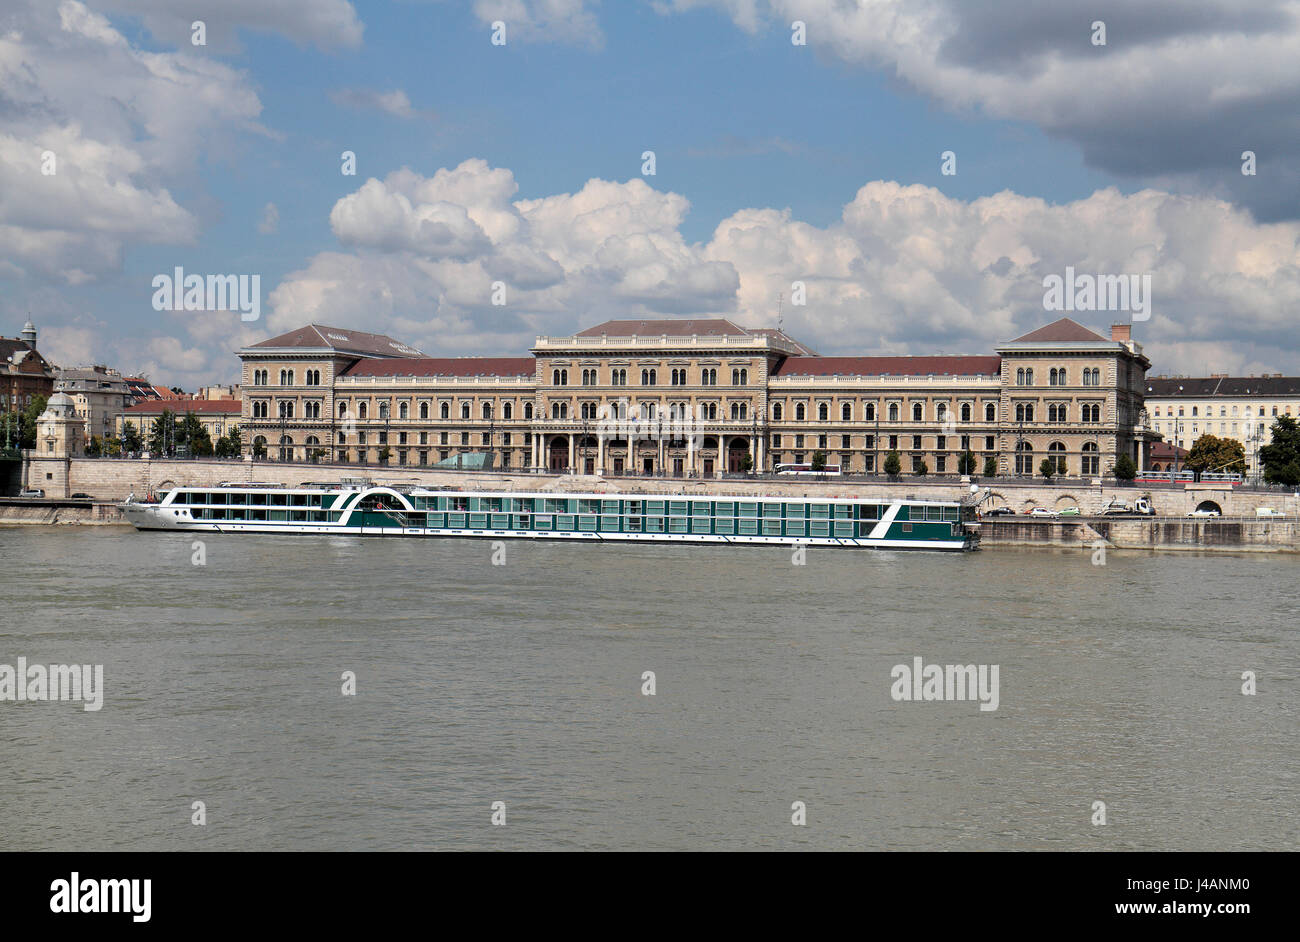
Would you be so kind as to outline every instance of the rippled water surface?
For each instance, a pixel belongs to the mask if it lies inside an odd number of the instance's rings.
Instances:
[[[1293,556],[1111,554],[1100,568],[1083,552],[1002,549],[962,555],[812,549],[797,567],[788,548],[507,544],[505,565],[493,566],[491,543],[460,540],[203,535],[207,565],[194,566],[193,535],[78,528],[0,528],[0,662],[104,664],[105,704],[97,713],[73,703],[0,702],[0,849],[713,849],[1296,849],[1300,832],[1300,560]],[[1000,665],[1000,708],[989,713],[970,702],[895,703],[889,670],[918,656],[928,663]],[[793,801],[806,802],[808,827],[791,826]],[[207,826],[190,825],[193,801],[206,802]],[[1106,802],[1107,826],[1090,825],[1093,801]],[[357,696],[341,696],[342,672],[356,672]],[[1258,695],[1243,696],[1241,673],[1256,671]],[[506,802],[507,826],[491,826],[492,803]],[[657,695],[642,696],[642,672],[655,671]]]

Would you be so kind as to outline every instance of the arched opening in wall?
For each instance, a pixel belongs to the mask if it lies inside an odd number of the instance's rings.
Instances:
[[[595,436],[588,435],[579,438],[576,446],[577,450],[576,455],[579,466],[584,474],[594,474],[596,469],[596,463],[598,455],[598,443]]]
[[[1055,509],[1059,511],[1067,507],[1079,506],[1078,500],[1072,495],[1060,495],[1055,500]]]
[[[749,451],[749,443],[747,439],[742,437],[732,438],[727,449],[727,467],[729,472],[742,472],[744,460]]]
[[[551,439],[548,448],[548,468],[553,471],[562,471],[568,469],[568,459],[569,437],[564,435],[559,435]]]
[[[704,449],[718,449],[718,441],[717,437],[707,436],[703,438],[702,447]]]
[[[1209,500],[1199,502],[1195,509],[1196,513],[1212,513],[1222,515],[1222,508],[1216,501]]]

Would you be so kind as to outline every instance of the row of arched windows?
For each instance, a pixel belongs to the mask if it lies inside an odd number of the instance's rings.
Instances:
[[[1034,454],[1032,445],[1026,441],[1019,441],[1015,447],[1015,473],[1022,475],[1034,475],[1040,470],[1033,464]],[[1094,442],[1085,442],[1081,447],[1080,474],[1087,476],[1098,475],[1100,454],[1098,445]],[[1047,458],[1053,469],[1054,474],[1068,474],[1066,445],[1059,441],[1049,442]]]
[[[863,421],[876,421],[876,403],[869,402],[863,404]],[[853,404],[845,401],[841,406],[840,417],[841,421],[853,421]],[[959,411],[962,422],[972,421],[973,409],[971,403],[961,403]],[[890,403],[887,408],[887,421],[898,422],[900,415],[900,407],[898,403]],[[997,409],[995,403],[990,402],[985,405],[985,422],[996,422]],[[912,403],[912,420],[916,422],[924,421],[924,408],[922,403]],[[774,403],[772,407],[772,421],[783,421],[785,411],[782,403]],[[796,403],[794,407],[794,421],[806,421],[806,406],[802,403]],[[829,421],[829,407],[828,403],[819,403],[817,409],[818,421]],[[944,422],[948,414],[946,403],[936,403],[936,421]]]
[[[398,406],[398,419],[407,421],[411,416],[410,404],[402,401]],[[493,403],[484,401],[481,406],[481,418],[490,421],[493,417]],[[430,417],[430,404],[422,401],[418,408],[419,419],[427,421]],[[450,420],[451,407],[449,403],[443,401],[439,406],[439,419]],[[507,402],[502,404],[502,418],[506,421],[513,420],[513,403]],[[368,405],[365,401],[357,404],[357,418],[363,420],[368,419]],[[379,402],[378,407],[378,418],[382,420],[390,417],[388,402]],[[338,404],[338,418],[343,419],[349,418],[349,404],[340,400]],[[467,420],[471,418],[471,404],[463,401],[460,405],[460,418]],[[532,403],[524,403],[524,419],[532,419]]]
[[[581,370],[581,384],[586,387],[599,385],[598,370],[594,368]],[[688,386],[687,368],[672,368],[671,373],[671,384],[675,386]],[[552,371],[552,386],[568,386],[568,369],[555,367]],[[611,369],[610,385],[619,386],[627,386],[627,370],[623,368]],[[732,370],[732,386],[748,386],[748,368],[738,368]],[[717,386],[717,368],[702,368],[700,385]],[[657,386],[657,368],[648,368],[641,371],[641,386]],[[308,380],[309,385],[319,385],[319,371],[314,371],[316,375],[315,382]]]

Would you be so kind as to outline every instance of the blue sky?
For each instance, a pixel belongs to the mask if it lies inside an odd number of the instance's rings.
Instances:
[[[1298,31],[1285,4],[1264,3],[1253,20],[1204,2],[1200,16],[1126,19],[1125,5],[1099,4],[1111,21],[1108,47],[1091,45],[1088,16],[1047,5],[923,2],[929,33],[951,28],[947,41],[912,45],[908,7],[878,0],[869,21],[815,0],[627,2],[365,2],[286,0],[282,6],[232,0],[202,49],[187,43],[187,24],[206,4],[141,0],[19,2],[8,24],[24,36],[0,51],[0,78],[23,61],[27,80],[0,94],[11,145],[0,153],[0,183],[35,196],[0,200],[0,327],[13,336],[31,311],[47,351],[66,365],[93,360],[184,384],[235,378],[234,348],[311,320],[391,333],[434,354],[518,354],[537,333],[576,330],[598,319],[668,313],[727,316],[754,326],[774,322],[776,295],[797,278],[810,287],[806,310],[785,309],[788,328],[825,352],[987,352],[997,343],[1054,318],[1041,308],[1041,278],[1072,263],[1087,271],[1153,273],[1157,315],[1136,331],[1162,371],[1300,369],[1293,327],[1297,296],[1294,156],[1275,140],[1277,100],[1295,102],[1296,77],[1260,66],[1292,49]],[[151,309],[151,279],[180,265],[188,272],[260,274],[264,317],[259,321]],[[65,141],[59,176],[41,180],[21,160]],[[483,284],[521,270],[506,312],[488,305]],[[1205,116],[1226,89],[1237,89],[1232,121],[1212,127]],[[1212,63],[1179,50],[1196,42],[1242,48]],[[1261,180],[1242,177],[1238,153],[1260,145]],[[1001,41],[962,46],[962,16]],[[791,45],[790,20],[808,22],[809,46]],[[507,16],[507,45],[490,44],[491,21]],[[357,176],[339,174],[341,151],[357,153]],[[1170,79],[1182,70],[1209,78],[1180,90]],[[940,153],[956,152],[957,175],[940,174]],[[1124,312],[1078,317],[1099,330]],[[641,175],[642,151],[655,151],[657,174]],[[66,78],[74,55],[86,70],[79,82]],[[279,220],[258,230],[268,203]],[[436,176],[464,165],[457,183]],[[171,68],[200,73],[174,81]]]

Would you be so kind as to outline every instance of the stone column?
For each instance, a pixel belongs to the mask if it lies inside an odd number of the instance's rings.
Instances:
[[[567,435],[568,441],[568,465],[569,469],[575,469],[575,438],[573,434]]]
[[[601,434],[597,436],[598,440],[596,474],[603,475],[605,468],[605,436]]]

